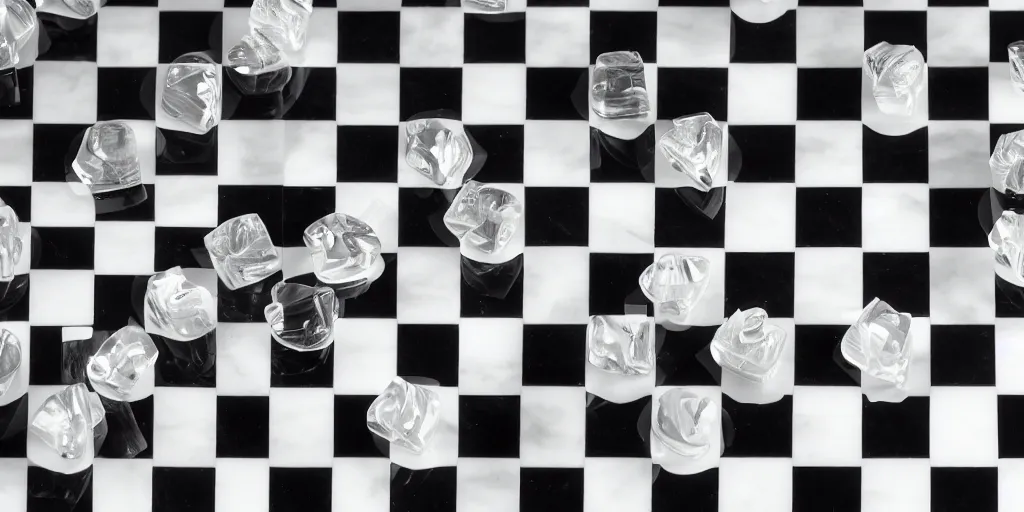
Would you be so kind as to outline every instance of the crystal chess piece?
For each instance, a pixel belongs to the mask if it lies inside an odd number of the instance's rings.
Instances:
[[[161,106],[164,112],[173,118],[181,121],[202,134],[208,132],[218,123],[221,106],[221,79],[217,66],[209,56],[201,52],[186,53],[173,61],[168,68],[165,82],[162,92]]]
[[[227,55],[227,65],[235,71],[243,75],[258,75],[277,71],[288,67],[288,62],[284,53],[261,33],[255,32],[243,36],[240,42],[230,49]]]
[[[644,294],[668,320],[683,321],[706,290],[709,282],[710,262],[703,257],[689,256],[673,253],[669,253],[662,256],[642,273],[639,278],[639,286]]]
[[[456,188],[460,185],[473,160],[473,148],[463,128],[453,121],[436,118],[428,118],[409,121],[406,125],[406,137],[407,145],[405,158],[408,165],[429,179],[437,185],[444,188]]]
[[[92,440],[94,431],[104,419],[105,410],[97,394],[89,392],[85,384],[78,382],[47,398],[34,415],[29,428],[31,432],[64,459],[77,459],[88,455],[89,441]]]
[[[72,168],[80,182],[87,186],[90,194],[101,194],[134,187],[142,184],[140,165],[137,155],[136,137],[132,128],[125,121],[101,121],[87,129],[77,154],[72,163]]]
[[[266,306],[264,313],[273,337],[284,346],[300,352],[307,352],[327,348],[334,340],[334,324],[338,317],[339,305],[333,290],[327,287],[312,287],[296,283],[278,282],[271,290],[272,303]]]
[[[767,313],[762,308],[752,308],[744,311],[738,310],[724,322],[716,332],[711,342],[710,349],[713,358],[722,368],[753,382],[765,382],[775,374],[785,346],[787,334],[777,326],[769,324]]]
[[[312,0],[255,0],[252,5],[249,18],[250,34],[258,34],[265,38],[272,44],[278,48],[291,51],[298,51],[302,49],[307,37],[307,29],[312,10]]]
[[[605,118],[639,117],[649,113],[650,109],[643,62],[639,53],[634,51],[616,51],[602,54],[597,57],[593,73],[591,96],[592,109],[598,115]]]
[[[926,64],[920,51],[911,45],[893,45],[886,42],[880,42],[864,52],[864,71],[872,79],[873,95],[879,109],[882,113],[890,115],[907,116],[912,115],[924,83]]]
[[[989,163],[993,182],[992,186],[998,191],[1004,193],[1011,192],[1019,194],[1024,193],[1024,130],[1000,135],[990,158]]]
[[[588,360],[595,367],[610,373],[625,375],[647,375],[652,371],[654,364],[654,354],[653,325],[648,317],[641,315],[606,315],[604,316],[592,316],[589,321],[587,332]]]
[[[1011,42],[1007,47],[1009,57],[1010,71],[1010,78],[1012,86],[1018,91],[1024,92],[1024,40]]]
[[[665,446],[680,455],[687,457],[700,457],[707,453],[711,444],[712,437],[717,430],[714,412],[715,402],[708,398],[699,396],[682,388],[670,388],[659,397],[656,419],[652,426],[652,432]]]
[[[483,12],[494,13],[504,12],[507,7],[507,0],[463,0],[463,5],[470,8]]]
[[[473,247],[487,254],[491,254],[500,251],[510,242],[518,227],[523,211],[522,203],[512,194],[501,189],[485,185],[471,180],[464,185],[451,204],[443,218],[444,223],[448,230],[460,240],[465,241]]]
[[[898,312],[885,302],[875,297],[863,310],[859,318],[846,332],[841,342],[841,353],[848,362],[870,376],[892,384],[901,389],[905,386],[909,364],[911,340],[909,331],[912,319],[910,314]]]
[[[163,272],[156,273],[149,278],[144,303],[145,331],[177,341],[190,341],[205,335],[214,330],[216,326],[216,302],[208,290],[187,280],[180,267],[174,267]]]
[[[38,24],[35,10],[26,0],[0,0],[0,70],[14,68],[19,62],[18,52],[27,44]]]
[[[418,454],[423,452],[435,431],[440,419],[440,397],[434,390],[408,382],[400,377],[395,377],[382,393],[368,407],[366,419],[368,429],[373,433],[392,443]]]
[[[43,13],[49,13],[76,19],[86,19],[96,15],[104,0],[37,0],[37,11]]]
[[[20,340],[9,330],[0,328],[0,398],[10,389],[15,377],[21,366],[22,354]]]
[[[1024,215],[1011,210],[1005,210],[995,223],[988,237],[989,246],[993,249],[998,267],[1001,273],[1007,273],[1014,278],[1010,282],[1016,282],[1019,286],[1024,283],[1024,236]]]
[[[673,128],[664,134],[659,141],[659,149],[675,170],[683,173],[693,180],[698,189],[705,192],[709,191],[719,168],[723,145],[723,132],[715,120],[707,112],[678,118],[673,121]]]
[[[280,270],[281,260],[277,249],[273,244],[266,227],[258,214],[246,214],[227,220],[204,237],[204,243],[211,256],[214,268],[222,281],[229,289],[233,290],[259,282]]]
[[[101,394],[111,397],[126,398],[145,373],[154,365],[158,357],[157,348],[150,336],[138,325],[128,325],[111,334],[101,345],[96,354],[89,358],[87,366],[87,375],[94,389]]]
[[[13,280],[15,275],[15,267],[20,261],[23,249],[22,241],[19,230],[19,219],[13,208],[0,199],[0,282],[8,282]]]
[[[306,247],[310,250],[314,273],[321,282],[332,284],[349,284],[358,285],[375,280],[383,271],[384,263],[381,257],[381,243],[375,232],[369,225],[354,217],[340,213],[332,213],[312,223],[304,230],[303,239]]]

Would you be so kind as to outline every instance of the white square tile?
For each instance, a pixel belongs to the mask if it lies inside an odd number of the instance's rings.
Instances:
[[[988,102],[989,106],[988,117],[992,123],[1019,123],[1024,122],[1024,94],[1017,91],[1010,81],[1010,67],[1007,61],[988,64]]]
[[[524,124],[526,116],[526,66],[519,64],[469,64],[462,68],[463,89],[462,100],[462,120],[468,124]]]
[[[576,324],[585,323],[589,317],[589,252],[587,247],[527,247],[524,252],[523,305],[523,318],[526,323],[539,324]]]
[[[98,14],[96,31],[97,37],[97,65],[105,67],[153,67],[158,63],[159,33],[152,28],[159,27],[159,10],[131,7],[105,6]]]
[[[719,488],[731,490],[719,495],[719,512],[740,512],[754,510],[761,512],[790,512],[792,508],[792,463],[791,459],[722,458],[719,471]]]
[[[144,512],[152,510],[152,478],[153,461],[143,459],[119,459],[95,458],[93,466],[93,506],[98,510],[113,512]]]
[[[684,254],[688,256],[698,256],[707,259],[710,265],[709,283],[702,297],[691,310],[686,320],[686,325],[703,326],[720,325],[726,316],[724,308],[725,298],[725,253],[724,249],[698,248],[674,248],[660,247],[655,250],[654,262],[664,255],[671,252]]]
[[[393,183],[347,183],[341,186],[336,187],[335,206],[335,211],[354,216],[367,223],[373,228],[381,242],[381,250],[385,253],[395,253],[398,249],[398,187]]]
[[[996,387],[1000,394],[1024,394],[1024,373],[1019,370],[1024,364],[1024,344],[1019,341],[1024,338],[1024,319],[1014,318],[996,318],[995,323],[995,353]]]
[[[96,273],[102,275],[148,275],[154,273],[155,231],[153,222],[96,222],[95,233],[94,267]]]
[[[460,282],[461,278],[459,250],[455,248],[434,248],[404,247],[399,250],[397,261],[397,318],[400,323],[457,323],[460,315]]]
[[[586,390],[579,387],[557,387],[527,386],[522,389],[520,419],[520,459],[523,467],[583,467],[585,454],[586,420]]]
[[[36,226],[59,227],[88,227],[94,225],[96,213],[95,202],[91,195],[76,195],[67,183],[53,182],[38,182],[32,184],[31,223]]]
[[[999,10],[1017,10],[1024,9],[1024,0],[990,0],[989,4],[989,8],[994,11]],[[882,0],[873,0],[877,2]]]
[[[796,12],[796,57],[798,66],[818,68],[861,68],[864,48],[864,9],[852,7],[815,7],[801,6]]]
[[[217,415],[217,392],[213,389],[165,387],[154,394],[153,443],[153,462],[155,466],[192,467],[213,467],[216,461]]]
[[[983,467],[996,465],[998,457],[998,432],[997,395],[995,387],[933,387],[931,391],[930,406],[930,458],[933,466]]]
[[[159,10],[164,11],[220,11],[224,9],[224,0],[158,0],[158,6]]]
[[[587,67],[590,63],[590,23],[589,10],[585,8],[563,7],[553,7],[540,9],[528,9],[526,13],[526,63],[528,67]]]
[[[520,512],[519,498],[520,494],[520,469],[517,459],[506,459],[460,458],[457,469],[456,512]]]
[[[588,186],[590,182],[590,129],[587,123],[580,121],[526,121],[524,129],[524,186]]]
[[[313,272],[312,263],[309,251],[304,247],[284,247],[278,249],[281,258],[283,278],[288,279]]]
[[[216,376],[217,380],[217,391],[219,395],[266,396],[270,393],[271,354],[271,335],[266,325],[262,323],[238,323],[220,322],[217,327],[217,340],[218,360]]]
[[[4,464],[0,465],[0,500],[5,512],[26,512],[28,500],[28,480],[27,459],[21,458],[6,459]]]
[[[337,83],[336,120],[339,125],[394,125],[400,120],[399,99],[399,81],[400,69],[398,65],[388,64],[346,64],[337,65]]]
[[[332,389],[296,388],[274,388],[270,394],[269,421],[269,456],[271,464],[275,467],[330,467],[333,459],[334,425],[334,394]]]
[[[729,110],[729,120],[730,125],[753,124],[767,125],[772,124],[791,124],[796,122],[796,107],[797,75],[796,66],[792,64],[731,64],[729,68],[728,92]]]
[[[94,283],[94,275],[93,271],[71,270],[32,270],[30,274],[29,305],[29,322],[35,326],[44,326],[91,325],[93,321]]]
[[[160,176],[157,180],[153,199],[156,225],[161,226],[188,227],[207,227],[212,229],[218,226],[218,186],[216,177],[194,176]]]
[[[662,67],[728,67],[730,50],[729,44],[731,21],[731,10],[723,7],[663,7],[657,11],[657,63]]]
[[[998,463],[998,512],[1011,512],[1024,509],[1024,460],[1020,459],[1001,459]]]
[[[592,252],[625,253],[638,253],[653,252],[654,240],[654,188],[651,184],[639,183],[621,183],[611,184],[601,183],[592,185],[589,189],[589,247]]]
[[[337,183],[337,123],[330,121],[285,121],[285,144],[283,170],[284,186],[333,187]]]
[[[989,62],[989,13],[987,9],[954,7],[948,8],[939,7],[927,9],[927,60],[929,65],[938,67],[953,66],[986,66]]]
[[[864,0],[864,8],[867,10],[893,10],[897,11],[906,10],[926,10],[928,5],[928,0]]]
[[[422,469],[443,466],[456,466],[458,459],[459,433],[459,397],[457,388],[429,386],[438,393],[440,400],[440,418],[431,441],[421,454],[417,455],[410,451],[399,447],[393,447],[390,451],[390,458],[393,463],[411,469]]]
[[[797,323],[804,324],[847,325],[856,321],[863,308],[863,251],[859,248],[797,248],[795,256],[794,318]]]
[[[338,62],[338,21],[337,8],[314,8],[309,21],[307,39],[302,51],[297,53],[294,57],[292,65],[296,67],[317,67],[326,68],[335,67]]]
[[[887,184],[865,184],[862,190],[862,245],[865,251],[874,252],[927,252],[929,248],[929,188],[927,184]]]
[[[255,121],[225,120],[220,123],[218,130],[218,155],[217,172],[219,185],[282,185],[284,181],[283,166],[286,152],[285,137],[285,122],[280,120],[265,120]]]
[[[977,188],[990,187],[992,183],[990,172],[965,172],[969,169],[979,169],[988,170],[990,125],[987,121],[972,122],[960,121],[930,121],[928,126],[929,188]],[[1024,112],[1024,102],[1020,106]]]
[[[651,488],[651,460],[647,458],[586,458],[584,465],[584,489],[583,512],[610,512],[628,510],[632,512],[650,512],[652,495]]]
[[[861,478],[861,512],[890,512],[898,510],[902,512],[931,512],[931,471],[928,459],[866,459],[862,461]],[[899,481],[899,485],[892,484]]]
[[[459,66],[463,64],[464,48],[464,17],[461,9],[449,8],[413,8],[400,10],[400,65],[404,67],[440,67]]]
[[[75,62],[39,61],[34,65],[33,92],[33,119],[35,123],[86,124],[94,124],[97,120],[97,64],[90,62]]]
[[[470,395],[518,395],[522,388],[523,322],[519,319],[482,318],[462,318],[459,325],[459,393]]]
[[[340,394],[351,394],[374,395],[379,394],[388,384],[397,373],[397,322],[393,319],[364,319],[342,318],[335,324],[336,340],[336,354],[344,354],[334,359],[334,390]]]
[[[267,459],[224,458],[217,461],[217,469],[215,487],[215,509],[219,512],[269,512],[269,463]]]
[[[6,148],[0,155],[0,186],[28,186],[32,184],[33,143],[33,124],[31,120],[0,120],[0,147]]]
[[[656,11],[659,7],[659,0],[590,0],[590,9],[595,10],[620,11]]]
[[[797,466],[859,466],[861,461],[861,431],[862,401],[860,388],[847,386],[825,387],[797,386],[793,394],[793,464]]]
[[[994,294],[992,281],[994,262],[991,249],[986,248],[933,248],[929,254],[930,280],[930,305],[931,321],[935,324],[992,324],[995,316]]]
[[[844,121],[801,121],[796,124],[795,133],[795,185],[806,187],[828,187],[861,186],[863,182],[862,157],[863,153],[862,142],[863,123]]]
[[[385,458],[335,458],[332,474],[332,512],[341,512],[358,511],[363,512],[390,512],[390,461]]]
[[[728,190],[729,208],[725,221],[725,250],[736,252],[790,252],[795,250],[796,208],[796,188],[794,184],[772,183],[731,183]]]
[[[398,11],[401,7],[402,0],[338,0],[337,4],[340,11]]]

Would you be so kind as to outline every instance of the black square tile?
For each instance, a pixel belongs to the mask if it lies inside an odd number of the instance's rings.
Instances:
[[[109,200],[115,209],[113,211],[97,212],[96,217],[97,222],[112,221],[139,222],[151,222],[155,220],[155,185],[151,184],[144,184],[139,195],[145,194],[140,203],[128,208],[118,209],[123,202],[121,198],[117,198]],[[102,208],[101,204],[98,200],[96,208]]]
[[[31,269],[91,270],[94,266],[95,229],[87,227],[33,227],[39,236],[41,243],[38,262],[32,261]]]
[[[595,62],[598,56],[603,53],[619,51],[637,51],[645,62],[655,62],[657,55],[657,13],[648,11],[592,11],[590,13],[590,63]]]
[[[459,373],[459,334],[457,325],[425,325],[399,324],[397,334],[397,374],[403,377],[422,377],[435,380],[442,386],[457,386]]]
[[[337,133],[337,178],[339,182],[397,182],[398,154],[398,139],[399,135],[397,126],[339,126]]]
[[[726,213],[724,200],[728,190],[713,193],[721,193],[723,203],[714,218],[708,218],[707,214],[685,196],[680,196],[675,189],[665,188],[655,188],[655,247],[685,247],[724,248],[724,232]]]
[[[519,454],[520,426],[520,396],[475,396],[459,395],[459,457],[517,458]]]
[[[909,313],[913,316],[929,316],[930,310],[929,257],[928,253],[865,253],[863,259],[863,301],[865,305],[876,297],[882,298],[898,311]]]
[[[462,101],[462,68],[413,68],[401,67],[400,72],[400,120],[407,120],[414,116],[428,111],[443,110],[461,113]]]
[[[1018,435],[1024,425],[1024,395],[998,395],[997,400],[998,424],[998,458],[1024,458],[1024,437]]]
[[[669,330],[656,326],[659,341],[663,335],[664,340],[657,354],[657,382],[661,385],[671,386],[686,385],[702,385],[715,386],[721,382],[721,367],[711,361],[706,361],[710,354],[706,349],[719,326],[695,326],[679,331]]]
[[[204,260],[210,260],[204,244],[204,237],[212,230],[208,228],[193,228],[156,226],[154,235],[155,241],[155,257],[154,268],[161,269],[166,269],[177,266],[185,268],[202,266],[195,256],[200,255]]]
[[[864,13],[864,50],[884,41],[894,44],[914,45],[928,61],[927,46],[927,16],[925,10],[913,11],[890,11],[868,10]]]
[[[99,120],[130,119],[151,120],[155,119],[155,82],[156,68],[117,68],[99,67],[97,88],[98,92],[97,116]]]
[[[522,382],[524,386],[583,386],[585,377],[586,325],[536,325],[528,324],[523,326]]]
[[[796,385],[820,386],[841,385],[857,386],[857,382],[844,372],[834,359],[835,350],[849,326],[813,325],[796,325],[794,335],[794,377]]]
[[[997,467],[931,467],[931,511],[936,512],[998,512],[1000,489]]]
[[[618,315],[623,314],[627,300],[639,290],[637,278],[653,261],[653,254],[625,254],[591,253],[589,270],[590,288],[589,311],[591,315]]]
[[[725,311],[730,312],[740,309],[744,310],[754,307],[760,307],[766,310],[770,316],[783,318],[792,317],[794,306],[795,253],[737,253],[727,252],[725,272]]]
[[[589,73],[587,68],[527,68],[526,118],[530,120],[574,120],[587,119],[589,114],[589,101],[588,97]]]
[[[0,86],[5,87],[5,92],[9,91],[17,95],[17,103],[11,102],[0,109],[0,119],[14,119],[31,120],[33,115],[34,67],[28,67],[23,69],[13,70],[7,70],[0,74]],[[16,93],[14,87],[17,87]]]
[[[27,512],[93,512],[93,470],[91,466],[81,472],[69,475],[51,471],[37,466],[29,465],[27,469]]]
[[[929,120],[987,120],[989,116],[988,85],[988,67],[965,68],[933,67],[928,72]]]
[[[527,187],[525,191],[524,206],[525,243],[529,246],[577,246],[584,247],[588,245],[589,229],[589,189],[584,187]]]
[[[465,318],[523,318],[523,278],[522,274],[524,255],[521,254],[507,262],[496,264],[480,263],[465,257],[460,258],[461,273],[463,278],[460,283],[460,317]]]
[[[131,317],[137,322],[142,323],[135,312],[142,309],[142,297],[137,294],[133,297],[132,289],[137,279],[148,281],[148,276],[114,275],[94,275],[94,313],[93,328],[102,329],[116,330],[126,325]]]
[[[29,318],[29,306],[30,302],[27,298],[30,292],[30,284],[31,279],[29,274],[21,274],[16,276],[13,280],[0,285],[0,290],[3,290],[4,298],[0,300],[0,322],[28,322]]]
[[[153,512],[180,512],[184,510],[191,512],[215,512],[215,468],[154,467],[152,478],[152,500]]]
[[[525,468],[520,469],[520,511],[532,511],[553,510],[561,512],[583,512],[584,472],[583,468]],[[528,0],[534,2],[540,0]]]
[[[308,352],[299,352],[289,349],[278,343],[268,339],[271,347],[271,387],[298,388],[332,388],[334,377],[334,357],[335,349],[333,345],[325,349]]]
[[[861,188],[796,188],[796,247],[861,247],[862,193]]]
[[[392,473],[390,493],[391,505],[390,512],[450,512],[455,510],[457,491],[457,467],[441,467],[423,470],[411,470],[392,464]]]
[[[928,183],[928,132],[926,127],[902,136],[892,136],[879,134],[864,126],[862,132],[862,148],[863,178],[865,183]]]
[[[488,183],[522,183],[524,170],[524,125],[466,125],[466,130],[469,134],[487,153],[485,164],[474,179]]]
[[[343,11],[338,13],[338,58],[340,63],[388,63],[397,64],[399,60],[400,36],[400,15],[399,11],[363,12],[347,12]]]
[[[30,326],[29,340],[20,340],[24,343],[30,344],[29,359],[29,385],[61,385],[62,378],[63,357],[61,327],[41,326]]]
[[[792,457],[792,432],[793,400],[791,395],[785,395],[780,401],[762,405],[740,403],[723,394],[722,401],[722,408],[731,418],[737,432],[741,432],[745,435],[737,435],[732,445],[726,447],[723,457]]]
[[[97,58],[97,15],[84,20],[77,20],[48,13],[38,13],[39,53],[37,60],[42,61],[82,61],[95,62]]]
[[[793,512],[815,512],[827,510],[831,512],[861,512],[861,469],[857,467],[793,467]]]
[[[319,121],[336,121],[337,72],[335,68],[303,68],[306,80],[302,93],[284,114],[283,119],[288,120]]]
[[[221,458],[267,458],[269,454],[269,396],[217,396],[217,434],[216,457]]]
[[[283,186],[218,186],[218,223],[222,223],[235,217],[254,213],[258,215],[264,224],[275,246],[283,247]]]
[[[269,486],[270,490],[269,507],[269,512],[332,512],[333,479],[331,468],[285,468],[271,467],[269,475]]]
[[[466,64],[479,63],[525,63],[526,33],[526,17],[524,13],[484,14],[466,13],[464,21],[464,60]]]
[[[443,247],[459,245],[458,239],[454,237],[443,223],[443,217],[447,210],[454,195],[439,189],[401,187],[398,192],[398,215],[399,219],[398,232],[398,240],[399,246]]]
[[[652,397],[648,396],[626,404],[617,404],[588,393],[587,399],[585,451],[586,457],[649,457],[651,452],[638,432],[637,422],[646,409],[651,406]]]
[[[31,209],[32,187],[30,186],[4,186],[0,191],[0,201],[9,206],[14,210],[20,222],[28,223],[31,222]]]
[[[931,327],[931,385],[936,386],[995,386],[995,329],[993,325],[933,325]]]
[[[654,125],[650,125],[634,139],[622,139],[609,135],[594,127],[590,129],[591,150],[590,165],[590,183],[654,183],[654,160],[656,140]]]
[[[989,24],[990,62],[1007,62],[1008,58],[1007,46],[1011,43],[1021,39],[1019,28],[1024,22],[1024,11],[1003,11],[989,10]]]
[[[24,394],[10,403],[0,407],[0,458],[26,458],[27,433],[29,412],[28,395]]]
[[[218,176],[218,162],[218,127],[214,127],[208,133],[200,135],[172,130],[156,129],[156,175],[179,175]]]
[[[217,63],[221,63],[222,49],[222,29],[223,15],[220,11],[207,12],[185,11],[160,11],[160,34],[173,34],[173,37],[160,37],[159,52],[159,63],[169,63],[184,54],[192,52],[204,52]]]
[[[381,255],[385,264],[384,270],[380,277],[373,283],[367,291],[357,296],[344,300],[344,318],[396,318],[397,300],[397,258],[395,253],[386,253]]]
[[[728,68],[666,68],[658,68],[658,119],[673,119],[706,111],[717,121],[728,121]]]
[[[730,138],[734,140],[740,151],[742,160],[746,164],[741,167],[734,181],[739,182],[774,182],[793,183],[795,179],[795,125],[778,125],[776,126],[730,126],[729,131]]]
[[[123,405],[129,409],[138,429],[148,446],[136,456],[136,459],[152,459],[154,442],[153,432],[154,422],[154,398],[152,396]],[[112,442],[111,438],[108,433],[108,437],[101,452],[102,456],[107,457],[111,456],[106,451],[108,448],[113,449],[118,456],[126,452],[122,449],[118,451],[118,445]]]
[[[978,227],[977,218],[977,207],[985,189],[937,189],[931,188],[929,192],[930,234],[930,247],[987,247],[987,233]]]
[[[371,433],[366,427],[366,413],[376,396],[334,395],[334,457],[387,457],[389,453],[389,443],[378,443],[374,438],[375,434]]]
[[[265,322],[264,308],[271,303],[271,291],[274,285],[283,280],[283,271],[278,271],[256,283],[233,290],[227,287],[222,280],[218,279],[216,297],[218,304],[218,322],[237,322],[242,323]]]
[[[283,205],[282,209],[283,217],[283,242],[285,247],[304,247],[303,236],[304,230],[312,223],[323,217],[336,211],[335,200],[336,191],[334,187],[283,187]]]
[[[861,120],[861,70],[857,68],[848,69],[838,68],[799,68],[797,74],[797,120]]]
[[[65,166],[65,159],[68,153],[72,151],[77,152],[76,139],[79,143],[89,125],[37,124],[33,124],[33,157],[32,182],[66,182],[68,170]]]
[[[928,458],[930,440],[929,397],[910,396],[899,403],[869,402],[866,397],[862,397],[862,457],[867,458]]]
[[[734,63],[796,63],[796,10],[788,10],[781,16],[771,21],[764,23],[755,23],[749,22],[732,13],[732,31],[730,61]]]
[[[695,512],[717,512],[719,496],[719,468],[713,468],[693,475],[676,475],[663,470],[657,476],[652,485],[652,512],[675,512],[680,510],[680,504],[685,503],[685,510]]]

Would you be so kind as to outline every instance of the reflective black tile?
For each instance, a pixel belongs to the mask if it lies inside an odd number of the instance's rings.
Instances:
[[[626,404],[617,404],[588,393],[587,400],[585,452],[587,457],[648,457],[650,452],[637,427],[638,421],[645,412],[649,416],[652,398],[648,396]]]
[[[520,428],[520,396],[479,396],[459,395],[459,457],[517,458],[519,454]]]
[[[732,31],[730,61],[736,63],[796,63],[796,10],[788,10],[781,16],[771,21],[764,23],[751,23],[739,17],[733,12],[731,17]]]
[[[655,62],[657,57],[657,13],[649,11],[599,11],[591,10],[590,15],[590,62],[595,62],[599,55],[607,52],[622,51],[637,51],[645,62]]]
[[[933,325],[931,327],[930,347],[931,361],[931,385],[936,386],[994,386],[996,382],[995,349],[995,328],[991,325]]]
[[[716,121],[728,121],[728,68],[674,68],[660,67],[658,71],[658,119],[670,119],[707,111]]]
[[[376,396],[334,395],[334,457],[387,457],[389,444],[376,442],[375,435],[369,431],[366,425],[366,413]],[[381,452],[381,446],[385,451]]]
[[[216,457],[221,458],[267,458],[269,454],[269,396],[217,396],[217,434]]]
[[[723,454],[724,457],[792,457],[793,419],[793,399],[791,395],[785,395],[780,401],[765,405],[737,403],[726,395],[722,395],[722,409],[730,415],[737,432],[743,435],[736,435],[732,445],[728,446]]]
[[[587,246],[589,237],[589,189],[582,187],[527,187],[524,200],[524,210],[525,238],[527,246]]]
[[[866,397],[862,397],[862,455],[866,458],[929,458],[929,434],[930,430],[929,411],[929,397],[910,396],[899,403],[869,402]]]
[[[544,386],[582,386],[584,382],[586,343],[586,325],[536,325],[528,324],[523,326],[523,348],[522,375],[523,385]]]
[[[412,68],[402,67],[400,71],[400,119],[406,120],[415,115],[423,112],[443,109],[460,113],[462,106],[462,68]]]
[[[464,60],[467,64],[476,63],[525,63],[526,43],[526,18],[525,13],[486,14],[466,13],[464,21]]]
[[[399,324],[397,334],[397,374],[403,377],[422,377],[435,380],[442,386],[457,386],[459,373],[459,331],[457,325],[425,325]]]
[[[349,12],[343,11],[338,13],[338,61],[342,63],[390,63],[397,64],[399,60],[400,34],[400,15],[399,11],[387,12]]]

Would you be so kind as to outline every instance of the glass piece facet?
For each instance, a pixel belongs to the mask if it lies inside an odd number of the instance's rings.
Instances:
[[[996,262],[1021,282],[1024,282],[1024,214],[1018,213],[1012,210],[1005,210],[995,223],[988,237],[989,245],[995,253]]]
[[[252,5],[249,18],[249,25],[251,34],[260,34],[272,43],[275,47],[292,51],[300,51],[305,44],[309,19],[312,13],[312,0],[255,0]]]
[[[146,371],[154,365],[158,356],[158,350],[152,339],[140,326],[128,325],[115,332],[102,343],[96,354],[90,357],[87,367],[87,374],[94,389],[101,390],[112,396],[127,397]]]
[[[674,169],[690,177],[701,191],[709,191],[720,166],[720,158],[723,148],[723,132],[715,120],[706,112],[678,118],[673,121],[673,128],[664,134],[659,141],[659,148]]]
[[[178,341],[189,341],[205,335],[216,327],[216,302],[208,290],[187,280],[180,267],[174,267],[163,272],[156,273],[149,278],[144,304],[145,331]]]
[[[12,68],[18,64],[19,60],[18,52],[27,44],[38,24],[36,12],[32,5],[24,0],[0,0],[0,70]]]
[[[647,317],[640,315],[605,315],[590,317],[587,333],[588,361],[595,367],[608,372],[623,375],[647,375],[652,371],[654,364],[654,346],[652,321]]]
[[[784,349],[787,337],[786,332],[777,326],[769,324],[767,313],[762,308],[752,308],[744,311],[738,310],[724,322],[715,333],[710,346],[712,357],[724,369],[753,382],[765,382],[775,374]]]
[[[33,416],[29,430],[62,457],[66,459],[77,459],[86,455],[89,440],[93,438],[94,429],[104,420],[104,409],[97,395],[89,392],[85,384],[78,382],[47,398]]]
[[[231,48],[227,55],[227,65],[237,72],[243,75],[257,75],[276,71],[289,66],[287,60],[280,49],[259,33],[243,35],[240,42]]]
[[[893,384],[898,388],[903,388],[905,384],[911,356],[910,349],[911,344],[910,329],[912,319],[910,314],[897,312],[885,302],[876,298],[865,307],[857,321],[846,332],[841,343],[841,353],[847,361],[870,376]]]
[[[381,243],[375,232],[369,225],[354,217],[340,213],[332,213],[312,223],[304,230],[303,239],[306,247],[310,250],[314,273],[321,282],[332,284],[339,284],[374,279],[379,276],[378,270],[382,270]]]
[[[222,281],[229,289],[233,290],[259,282],[280,270],[281,260],[277,249],[273,244],[266,227],[258,214],[246,214],[227,220],[204,237],[204,243],[210,254],[215,270]]]
[[[199,51],[180,56],[169,65],[162,93],[161,105],[164,112],[171,117],[179,120],[202,133],[206,133],[218,123],[221,100],[221,79],[217,66],[209,56]]]
[[[684,319],[703,295],[709,283],[710,262],[706,258],[672,253],[663,255],[639,276],[639,285],[642,292],[659,310],[669,318]]]
[[[912,115],[919,95],[923,87],[926,68],[926,64],[920,51],[911,45],[893,45],[883,41],[865,51],[863,60],[865,73],[872,79],[873,94],[879,109],[882,113],[890,115],[908,116]]]
[[[96,14],[100,7],[101,0],[63,0],[66,6],[77,15],[86,18]]]
[[[1010,71],[1010,78],[1012,86],[1019,91],[1024,92],[1024,41],[1016,41],[1009,44],[1007,48],[1009,57]]]
[[[327,287],[312,287],[296,283],[278,282],[271,290],[272,303],[266,306],[264,313],[273,337],[283,345],[296,351],[305,352],[327,348],[334,340],[333,328],[339,313],[339,305],[333,290]]]
[[[20,340],[9,330],[0,328],[0,396],[4,395],[10,387],[21,365],[22,355]]]
[[[644,64],[639,53],[634,51],[615,51],[599,55],[596,60],[592,79],[591,102],[593,111],[601,117],[612,118],[644,116],[650,112],[650,108],[644,70]]]
[[[428,118],[409,121],[406,125],[406,137],[407,145],[405,158],[408,165],[441,187],[452,188],[460,186],[465,175],[473,160],[473,150],[468,137],[462,127],[451,121],[437,118]]]
[[[1024,192],[1024,130],[999,135],[998,139],[989,161],[993,184],[993,188],[1002,193],[1013,192],[1019,194]]]
[[[510,242],[518,227],[523,211],[522,203],[512,194],[501,189],[485,185],[471,180],[462,187],[443,217],[444,224],[452,234],[479,250],[487,254],[498,252]]]
[[[709,398],[699,396],[682,388],[670,388],[662,394],[658,401],[658,410],[652,430],[655,436],[667,447],[680,455],[688,457],[699,457],[707,453],[717,429],[714,412],[715,403]]]
[[[464,5],[478,9],[485,12],[503,12],[507,7],[507,0],[463,0]]]
[[[15,275],[15,266],[19,263],[23,250],[23,246],[19,230],[19,219],[12,207],[0,200],[0,282],[8,282],[13,280]]]
[[[440,419],[440,399],[438,393],[426,387],[410,383],[400,377],[395,377],[382,393],[369,405],[366,418],[368,430],[390,442],[416,453],[422,453],[435,431]]]
[[[140,165],[137,154],[136,136],[133,130],[125,121],[102,121],[88,128],[75,158],[72,163],[72,168],[80,181],[87,186],[91,194],[99,194],[134,187],[142,184]]]

